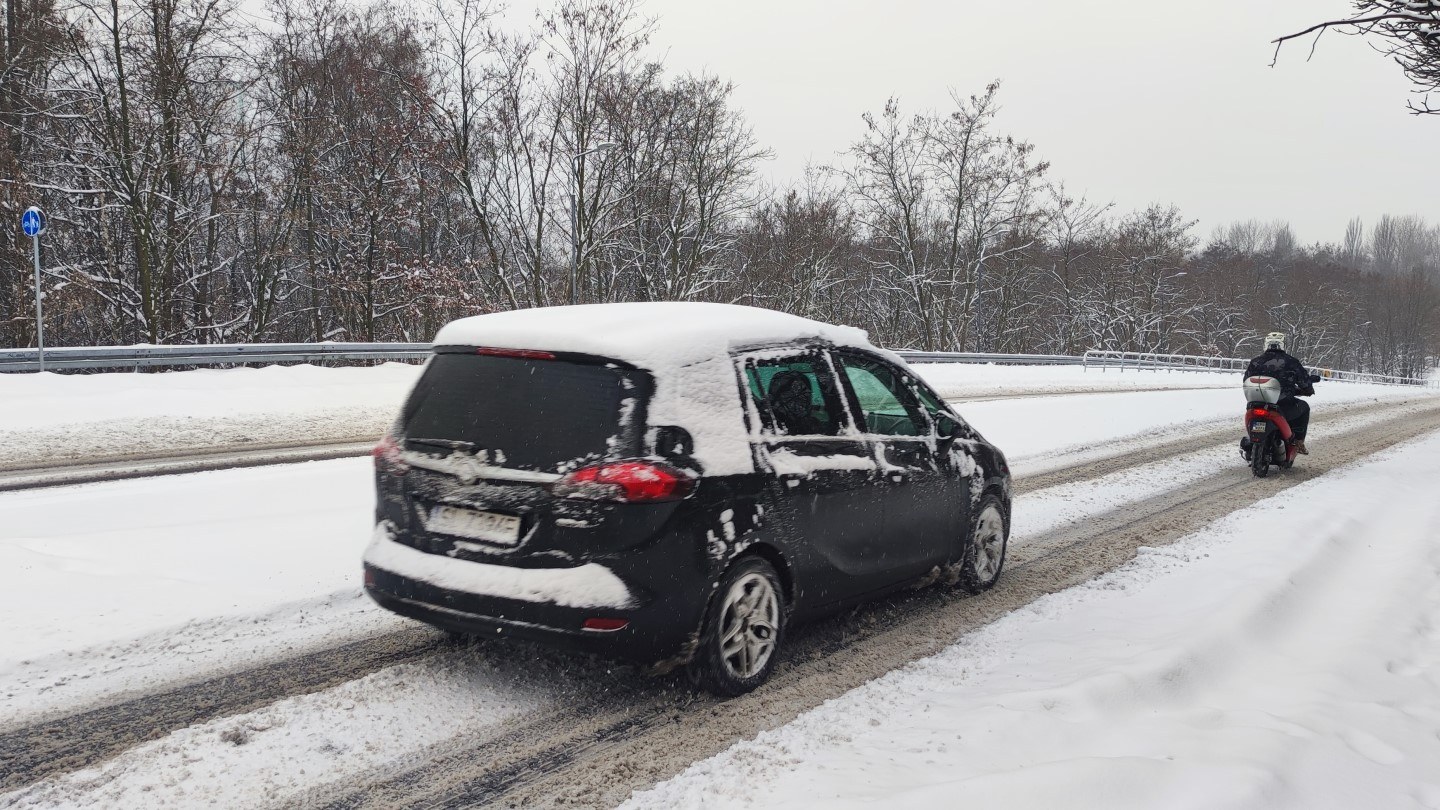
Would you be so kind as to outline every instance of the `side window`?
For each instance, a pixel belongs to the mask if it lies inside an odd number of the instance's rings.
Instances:
[[[937,415],[943,413],[954,418],[953,414],[927,386],[918,384],[912,387],[916,392],[924,408],[930,415],[932,422],[936,421]]]
[[[866,358],[841,354],[838,359],[858,403],[866,433],[900,436],[923,436],[927,431],[927,425],[909,394],[906,386],[892,367]]]
[[[840,432],[838,401],[833,382],[824,364],[814,356],[782,359],[747,359],[745,366],[746,380],[756,407],[762,417],[764,432],[787,436],[837,436]]]

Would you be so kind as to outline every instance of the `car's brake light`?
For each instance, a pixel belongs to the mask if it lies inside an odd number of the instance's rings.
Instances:
[[[664,464],[647,461],[618,461],[583,467],[564,476],[552,485],[552,490],[557,496],[590,500],[632,503],[645,503],[678,500],[687,496],[693,489],[695,480],[692,475]]]
[[[475,351],[479,355],[501,357],[550,360],[555,359],[555,355],[551,352],[534,350],[481,347]]]
[[[374,460],[377,471],[399,476],[407,473],[411,467],[403,460],[403,449],[397,438],[393,435],[387,433],[372,450],[371,454]]]

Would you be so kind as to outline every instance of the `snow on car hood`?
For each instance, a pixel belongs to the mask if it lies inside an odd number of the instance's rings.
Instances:
[[[753,473],[754,464],[742,416],[740,392],[730,354],[732,348],[810,340],[874,350],[865,331],[852,327],[836,326],[780,312],[745,306],[692,302],[644,302],[551,307],[510,311],[461,319],[442,327],[434,344],[575,352],[623,361],[652,373],[656,387],[648,409],[650,426],[675,425],[688,429],[694,440],[694,456],[709,476]]]

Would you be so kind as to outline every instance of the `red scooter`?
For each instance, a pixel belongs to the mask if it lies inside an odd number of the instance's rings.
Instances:
[[[1272,464],[1286,470],[1292,466],[1298,451],[1291,426],[1276,405],[1282,397],[1282,385],[1278,380],[1267,376],[1251,376],[1243,383],[1247,401],[1245,420],[1246,432],[1240,443],[1241,455],[1250,465],[1255,477],[1266,477]],[[1311,376],[1311,383],[1319,381],[1319,376]]]

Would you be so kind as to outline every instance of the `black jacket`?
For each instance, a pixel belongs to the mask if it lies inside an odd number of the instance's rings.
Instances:
[[[1309,372],[1299,360],[1279,349],[1272,349],[1251,360],[1244,374],[1247,379],[1252,376],[1268,376],[1279,380],[1282,386],[1282,397],[1292,397],[1297,395],[1308,396],[1314,393]]]

